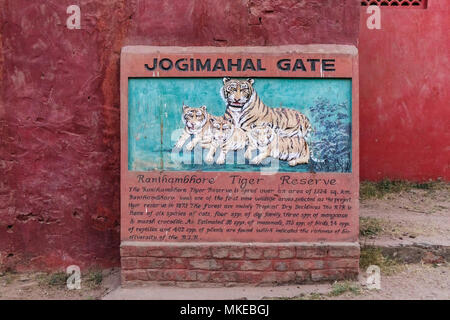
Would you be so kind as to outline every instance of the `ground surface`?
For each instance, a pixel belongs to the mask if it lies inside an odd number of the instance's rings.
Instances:
[[[23,274],[6,273],[0,274],[0,299],[187,299],[248,299],[450,299],[450,266],[447,262],[430,264],[421,262],[412,264],[396,263],[383,265],[381,275],[381,290],[368,290],[365,286],[365,270],[361,270],[360,280],[353,282],[341,282],[333,284],[283,286],[275,287],[216,288],[198,289],[162,287],[142,288],[120,288],[120,273],[118,269],[86,274],[82,279],[82,290],[66,290],[64,275],[58,274],[27,273]],[[389,193],[379,198],[372,197],[361,201],[361,229],[364,235],[360,239],[361,245],[390,246],[398,246],[420,244],[450,246],[450,189],[449,184],[431,188],[414,188],[395,193]]]
[[[65,285],[66,279],[58,276],[60,275],[49,275],[41,273],[7,273],[0,276],[0,300],[8,300],[27,299],[34,300],[38,299],[61,300],[71,299],[76,300],[90,300],[99,299],[120,285],[120,269],[110,269],[108,270],[103,270],[98,284],[93,281],[83,281],[83,276],[81,283],[81,290],[68,290]]]
[[[444,299],[450,299],[450,267],[446,265],[437,266],[417,264],[403,266],[401,270],[391,275],[381,275],[381,290],[369,290],[364,287],[364,275],[359,282],[342,282],[334,284],[304,285],[270,287],[204,288],[206,289],[161,287],[143,288],[118,288],[120,281],[118,270],[108,270],[105,274],[103,281],[99,286],[82,285],[82,289],[69,291],[63,286],[54,286],[40,283],[39,274],[21,274],[2,276],[0,282],[0,299],[75,299],[79,300],[106,299],[152,299],[183,300],[187,298],[194,300],[217,299],[293,299],[297,300],[318,299]]]
[[[382,199],[374,198],[361,201],[360,208],[360,215],[364,221],[374,222],[380,226],[382,230],[374,236],[363,237],[361,240],[367,243],[398,243],[402,244],[417,243],[425,243],[450,246],[450,184],[440,184],[430,189],[419,189],[415,188],[397,193],[392,193],[385,195]]]

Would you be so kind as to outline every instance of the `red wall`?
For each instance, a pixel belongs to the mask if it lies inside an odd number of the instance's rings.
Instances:
[[[118,265],[119,257],[119,68],[119,54],[121,46],[134,44],[227,46],[240,45],[271,45],[317,43],[357,44],[359,24],[359,4],[352,0],[199,0],[63,0],[55,1],[33,0],[0,0],[0,230],[0,268],[31,269],[53,269],[75,263],[81,267]],[[73,4],[80,4],[82,16],[82,30],[68,30],[65,25],[67,17],[66,8]]]
[[[361,19],[359,49],[360,55],[360,153],[361,179],[378,180],[383,178],[419,180],[443,178],[450,181],[450,108],[449,83],[450,21],[449,0],[428,0],[428,9],[395,8],[383,7],[381,11],[381,30],[369,30],[366,26],[367,15],[364,7],[361,12]]]

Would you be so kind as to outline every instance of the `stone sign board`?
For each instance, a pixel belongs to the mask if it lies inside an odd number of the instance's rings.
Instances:
[[[352,46],[328,45],[271,47],[154,47],[136,46],[122,48],[121,64],[121,239],[122,279],[124,284],[143,281],[199,284],[210,283],[273,283],[302,282],[352,277],[357,274],[359,257],[358,230],[359,151],[358,142],[358,78],[357,49]]]

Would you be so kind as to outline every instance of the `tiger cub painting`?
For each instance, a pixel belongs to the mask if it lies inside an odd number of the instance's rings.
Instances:
[[[210,120],[212,139],[209,151],[206,157],[206,162],[211,163],[214,161],[214,156],[218,148],[220,151],[219,155],[216,161],[217,164],[224,164],[225,162],[226,156],[229,151],[233,151],[240,150],[245,148],[247,144],[247,136],[244,131],[239,128],[236,128],[232,120],[221,117],[210,116],[209,122]]]
[[[235,125],[245,131],[249,131],[251,125],[258,125],[262,123],[269,123],[278,129],[278,135],[283,136],[292,137],[298,135],[305,138],[312,129],[309,119],[304,115],[296,110],[285,108],[271,108],[264,104],[253,87],[254,81],[253,79],[242,80],[225,77],[223,80],[222,94],[227,104],[225,115],[226,118],[233,119]]]
[[[192,140],[186,145],[186,150],[193,150],[196,145],[200,143],[203,148],[207,148],[210,146],[212,138],[211,129],[211,123],[209,120],[211,116],[207,111],[207,107],[203,106],[196,108],[183,105],[182,120],[185,126],[182,134],[178,140],[176,144],[176,148],[181,149],[187,140],[192,136],[193,136]]]
[[[278,159],[288,161],[290,166],[295,166],[299,164],[308,164],[310,157],[310,153],[308,145],[303,137],[298,136],[288,137],[279,136],[276,131],[272,123],[264,123],[260,124],[252,124],[250,130],[247,132],[249,140],[249,145],[246,152],[246,157],[251,156],[251,152],[256,149],[259,151],[259,155],[249,161],[253,164],[259,164],[268,157],[272,157]]]

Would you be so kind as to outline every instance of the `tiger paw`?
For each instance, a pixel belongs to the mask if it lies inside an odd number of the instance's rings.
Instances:
[[[258,157],[255,158],[251,160],[250,161],[251,164],[253,164],[257,165],[261,163],[262,159]]]
[[[210,164],[211,164],[215,161],[214,160],[213,156],[207,155],[205,159],[205,163],[206,162]]]
[[[252,152],[247,150],[244,155],[245,159],[250,160],[251,160]]]
[[[195,146],[195,144],[191,142],[190,142],[186,145],[186,149],[189,151],[193,150]]]
[[[289,165],[292,166],[294,166],[302,164],[307,164],[308,162],[307,160],[301,159],[296,159],[289,161]]]
[[[220,157],[216,160],[216,164],[217,164],[221,165],[225,163],[225,157]]]

